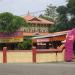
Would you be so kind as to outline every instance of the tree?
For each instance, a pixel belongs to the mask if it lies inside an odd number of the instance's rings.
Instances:
[[[28,39],[29,40],[25,40],[21,43],[18,43],[18,48],[21,50],[31,50],[32,48],[32,41]]]
[[[16,16],[8,12],[4,12],[6,13],[0,13],[0,32],[15,32],[16,31],[21,27],[26,25],[26,23],[24,19],[22,17]]]
[[[67,6],[68,8],[68,12],[75,17],[75,0],[67,0],[68,2]]]
[[[50,31],[53,32],[62,31],[67,30],[71,30],[69,29],[75,28],[75,0],[67,0],[67,2],[66,6],[61,6],[57,7],[56,12],[57,10],[58,16],[56,24],[51,27],[50,26]],[[69,19],[69,17],[70,17],[70,18]]]
[[[55,10],[61,15],[62,14],[66,14],[68,9],[67,8],[66,6],[60,6]]]
[[[54,22],[54,20],[53,19],[46,16],[42,14],[40,15],[39,16],[39,17],[45,19],[49,21]]]
[[[56,9],[59,14],[58,19],[58,24],[59,22],[62,23],[67,23],[68,19],[67,14],[67,10],[68,10],[66,6],[60,6]]]
[[[70,14],[71,20],[70,18],[70,23],[73,29],[74,27],[75,29],[75,0],[66,0],[69,2],[67,3],[68,13]]]
[[[68,23],[67,12],[67,7],[65,6],[60,6],[56,9],[59,14],[57,21],[57,23],[49,29],[51,30],[49,31],[54,32],[67,30],[68,26],[67,28]]]
[[[58,16],[58,12],[57,14],[56,9],[57,7],[52,5],[51,3],[50,5],[48,5],[45,11],[45,13],[40,15],[40,17],[45,18],[45,19],[55,21]]]

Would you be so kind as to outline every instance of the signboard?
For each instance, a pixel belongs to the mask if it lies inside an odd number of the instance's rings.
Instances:
[[[49,39],[47,38],[43,38],[45,39],[37,39],[37,42],[49,42]]]
[[[23,38],[0,38],[0,43],[10,43],[19,42],[23,42]]]
[[[15,32],[13,33],[0,33],[0,43],[12,43],[19,42],[23,42],[23,32]]]

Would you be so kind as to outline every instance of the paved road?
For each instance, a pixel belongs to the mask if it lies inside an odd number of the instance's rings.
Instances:
[[[47,64],[0,64],[0,75],[75,75],[75,63],[49,63]]]

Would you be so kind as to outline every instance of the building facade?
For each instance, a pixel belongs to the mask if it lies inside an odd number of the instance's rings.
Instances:
[[[28,36],[39,35],[45,35],[49,34],[49,30],[50,26],[54,24],[54,23],[44,19],[36,17],[29,15],[25,16],[24,15],[24,19],[25,19],[27,23],[27,27],[24,27],[22,28],[24,32],[24,36]]]

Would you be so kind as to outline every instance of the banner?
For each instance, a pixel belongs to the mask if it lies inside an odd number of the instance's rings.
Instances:
[[[4,39],[0,38],[0,43],[12,43],[19,42],[23,42],[23,38],[2,38]]]
[[[0,43],[14,43],[19,42],[23,42],[23,32],[15,32],[13,33],[0,33]]]

